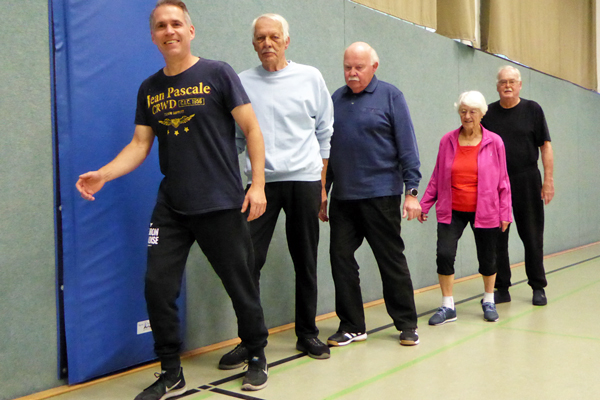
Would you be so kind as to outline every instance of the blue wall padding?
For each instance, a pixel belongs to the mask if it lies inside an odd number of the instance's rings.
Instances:
[[[155,201],[158,184],[162,176],[158,168],[157,143],[143,165],[128,175],[109,183],[97,194],[94,203],[83,200],[74,186],[78,175],[99,168],[114,158],[132,138],[137,90],[141,82],[164,65],[162,57],[151,41],[147,19],[155,1],[141,0],[118,1],[94,0],[51,0],[51,7],[54,38],[55,111],[62,218],[64,277],[64,309],[69,383],[74,384],[153,359],[153,342],[151,333],[137,335],[137,321],[148,320],[143,292],[149,219]]]

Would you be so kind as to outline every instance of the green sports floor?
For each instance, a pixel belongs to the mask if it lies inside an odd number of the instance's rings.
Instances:
[[[183,359],[183,366],[189,392],[176,399],[194,400],[271,399],[285,400],[338,399],[350,400],[419,399],[469,400],[520,399],[600,399],[600,317],[595,314],[595,306],[600,303],[600,243],[546,257],[548,306],[536,307],[531,304],[532,291],[527,284],[523,265],[513,268],[512,302],[498,305],[500,320],[494,323],[483,321],[480,303],[483,290],[482,280],[478,277],[457,282],[454,290],[458,321],[431,328],[426,322],[441,302],[441,293],[437,288],[420,292],[415,297],[419,319],[420,344],[413,347],[399,346],[397,333],[382,303],[366,309],[368,340],[333,349],[329,360],[314,360],[296,351],[294,329],[270,335],[267,356],[270,367],[268,388],[255,392],[240,391],[243,370],[221,371],[216,368],[219,357],[234,346]],[[131,400],[155,379],[153,375],[159,367],[154,365],[106,379],[79,389],[49,397],[42,393],[22,399],[85,400]],[[334,317],[319,322],[322,341],[337,330],[338,320]]]

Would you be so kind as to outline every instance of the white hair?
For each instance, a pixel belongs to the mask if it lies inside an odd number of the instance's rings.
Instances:
[[[281,23],[283,32],[283,38],[285,42],[289,36],[289,25],[285,18],[278,14],[270,13],[266,13],[256,17],[252,23],[252,37],[254,40],[255,29],[257,21],[262,18],[267,18],[277,22]]]
[[[497,77],[497,81],[501,80],[500,79],[500,75],[504,70],[508,70],[514,72],[517,76],[517,81],[521,82],[520,81],[522,80],[520,71],[516,67],[509,65],[507,65],[502,67],[498,70]]]
[[[373,48],[369,46],[370,48],[371,64],[372,66],[376,64],[374,63],[379,63],[379,58],[376,52]]]
[[[478,108],[484,116],[488,109],[488,107],[484,97],[479,91],[468,91],[462,93],[459,97],[457,101],[454,105],[456,110],[460,113],[460,108],[462,104],[469,107]]]

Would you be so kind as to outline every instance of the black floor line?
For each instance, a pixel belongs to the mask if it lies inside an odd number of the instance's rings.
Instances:
[[[221,394],[235,398],[249,400],[262,400],[260,398],[229,391],[215,387],[238,379],[244,377],[245,372],[241,372],[236,374],[211,383],[210,384],[201,386],[196,389],[192,389],[181,395],[173,398],[174,400],[181,399],[204,390],[206,390]],[[300,353],[268,364],[269,369],[270,368],[307,356],[307,353]],[[546,272],[546,276],[584,263],[595,259],[600,258],[600,254],[593,257]],[[391,323],[386,325],[369,330],[366,334],[372,334],[395,326]],[[455,302],[455,304],[462,304],[478,298],[482,296],[482,294],[478,294]],[[434,313],[438,308],[426,311],[417,315],[418,318]],[[511,285],[516,286],[526,283],[528,279],[524,279]]]

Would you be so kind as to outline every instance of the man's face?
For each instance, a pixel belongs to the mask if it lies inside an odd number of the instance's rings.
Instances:
[[[274,67],[282,67],[285,63],[285,51],[288,47],[290,41],[289,36],[285,41],[281,23],[269,18],[260,18],[256,23],[254,32],[253,45],[256,52],[265,69],[269,70]]]
[[[504,69],[498,74],[497,90],[500,96],[501,101],[503,100],[507,101],[515,100],[519,98],[519,94],[522,86],[522,82],[520,81],[516,72],[510,69]]]
[[[371,51],[362,47],[357,48],[351,48],[347,49],[344,55],[344,75],[347,86],[355,93],[360,93],[368,86],[372,79],[378,66],[378,62],[372,65],[371,60]]]
[[[170,5],[164,5],[158,7],[154,12],[154,25],[151,34],[152,40],[164,57],[170,57],[185,56],[191,53],[190,47],[191,41],[195,36],[195,28],[186,22],[184,13],[182,9],[176,6]]]

